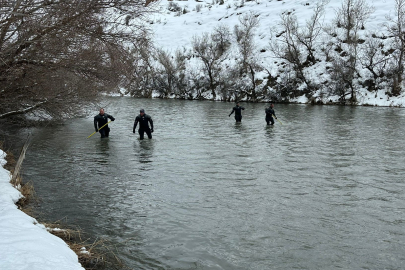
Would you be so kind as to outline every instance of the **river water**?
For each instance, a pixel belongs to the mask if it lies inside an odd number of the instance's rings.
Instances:
[[[92,117],[69,120],[62,126],[31,129],[34,139],[24,162],[24,179],[32,181],[41,200],[40,210],[48,220],[64,219],[70,224],[75,224],[94,237],[106,239],[116,247],[118,256],[132,269],[398,269],[403,269],[405,264],[405,110],[389,108],[294,105],[275,105],[275,111],[282,123],[276,122],[274,127],[266,126],[264,118],[265,104],[242,104],[244,108],[242,124],[236,124],[232,116],[228,117],[233,104],[217,102],[138,99],[113,97],[106,99],[106,112],[112,114],[117,120],[111,124],[110,138],[101,140],[98,134],[86,140],[93,131]],[[139,141],[138,134],[132,134],[133,119],[141,107],[154,119],[155,129],[152,140]]]

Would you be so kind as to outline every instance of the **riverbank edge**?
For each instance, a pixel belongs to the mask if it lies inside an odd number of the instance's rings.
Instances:
[[[291,98],[286,98],[282,100],[272,99],[264,99],[256,101],[251,101],[244,99],[246,98],[238,99],[237,101],[251,103],[265,103],[286,104],[309,105],[343,106],[351,106],[358,107],[356,106],[369,107],[380,107],[403,108],[405,107],[405,92],[397,96],[388,95],[385,91],[381,90],[380,91],[374,92],[358,93],[355,101],[347,100],[341,101],[339,96],[322,96],[321,94],[308,96],[304,95]],[[199,101],[231,102],[232,103],[237,102],[234,98],[228,100],[224,100],[219,98],[213,99],[211,95],[202,96],[199,98],[184,98],[174,94],[170,94],[166,97],[154,91],[149,96],[141,97],[133,97],[134,98],[168,99]],[[118,93],[102,93],[102,95],[114,97],[132,97],[131,94],[125,94],[121,91]]]
[[[0,175],[0,184],[7,185],[8,190],[3,191],[8,195],[8,202],[1,199],[3,206],[5,202],[9,208],[14,208],[13,215],[24,215],[26,220],[25,224],[19,224],[26,228],[32,232],[32,228],[27,228],[33,225],[41,231],[49,235],[48,240],[48,244],[54,249],[64,251],[56,254],[58,258],[65,257],[71,262],[66,269],[72,270],[93,269],[102,269],[99,264],[104,262],[103,256],[96,252],[92,252],[92,249],[98,245],[97,243],[88,244],[84,244],[80,236],[82,231],[64,228],[58,223],[51,223],[39,222],[34,218],[35,214],[26,206],[33,200],[35,200],[35,191],[31,183],[20,184],[16,188],[10,181],[16,162],[11,152],[2,150],[2,144],[0,141],[0,168],[3,172]],[[23,239],[18,235],[16,240],[24,245],[31,246],[35,249],[33,256],[30,256],[30,250],[25,249],[27,265],[18,264],[24,270],[28,265],[32,266],[30,261],[41,261],[41,258],[38,258],[38,250],[42,248],[36,244],[33,236]],[[49,253],[45,252],[42,261],[46,262],[45,265],[39,265],[38,269],[46,269],[49,265]],[[55,260],[55,264],[50,269],[65,269],[61,262]],[[2,238],[7,240],[8,244],[13,242],[13,235],[7,234],[7,236]],[[2,257],[6,265],[12,264],[13,258]],[[55,237],[63,241],[62,245],[60,241],[51,241],[51,237]],[[74,258],[71,253],[66,251],[66,246],[77,256]],[[20,253],[15,260],[24,261]],[[8,231],[0,223],[0,228],[5,229],[1,231]],[[2,245],[0,240],[0,251]],[[0,260],[0,267],[3,263]],[[35,267],[29,269],[37,269]]]

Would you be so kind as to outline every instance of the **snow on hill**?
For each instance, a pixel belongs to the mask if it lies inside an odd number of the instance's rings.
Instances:
[[[324,12],[319,22],[323,29],[328,28],[328,32],[323,30],[314,44],[314,53],[317,59],[316,63],[304,67],[303,71],[307,81],[288,80],[287,77],[296,77],[296,71],[293,65],[276,56],[270,45],[275,40],[282,45],[280,38],[284,30],[281,24],[281,14],[288,14],[295,15],[300,28],[304,28],[306,22],[311,20],[318,1],[290,0],[257,0],[253,1],[233,0],[172,1],[162,0],[158,3],[160,12],[149,18],[149,22],[154,34],[154,40],[156,47],[164,49],[173,55],[176,50],[183,50],[193,55],[192,44],[193,37],[200,36],[205,32],[212,33],[215,28],[225,24],[233,34],[235,25],[240,24],[240,19],[247,14],[254,14],[259,20],[259,24],[254,31],[254,55],[262,68],[256,70],[255,79],[258,83],[258,89],[265,89],[266,97],[301,103],[314,102],[337,102],[343,95],[347,99],[350,91],[346,89],[344,93],[332,90],[337,88],[335,79],[330,71],[332,65],[325,54],[328,44],[332,55],[339,56],[347,62],[348,57],[339,55],[338,45],[346,46],[345,41],[342,42],[343,29],[338,29],[334,23],[336,15],[344,0],[331,0],[324,5]],[[359,50],[359,59],[356,63],[357,73],[352,80],[356,98],[356,105],[405,106],[405,96],[403,91],[393,95],[391,89],[390,79],[383,80],[378,77],[373,77],[360,58],[365,54],[367,41],[379,36],[378,41],[386,46],[380,51],[387,51],[392,47],[393,39],[386,38],[388,34],[385,26],[388,21],[387,16],[395,14],[395,0],[369,0],[365,3],[371,7],[373,11],[365,22],[364,27],[356,34],[359,40],[368,40],[354,49]],[[238,60],[236,41],[233,40],[229,55],[222,63],[227,67]],[[187,69],[199,70],[198,74],[203,76],[203,64],[196,58],[188,58]],[[277,90],[288,81],[293,82],[294,92],[284,93],[284,99]],[[313,91],[308,95],[308,81],[314,86]],[[272,84],[268,81],[275,78],[278,82]],[[392,61],[385,59],[386,68]],[[294,90],[304,90],[301,95]],[[385,69],[380,65],[375,69]],[[372,88],[366,84],[371,81]],[[305,53],[300,49],[304,58]]]

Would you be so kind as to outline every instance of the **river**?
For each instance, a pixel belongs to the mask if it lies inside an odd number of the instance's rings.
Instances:
[[[240,104],[245,107],[241,124],[236,124],[233,117],[228,117],[233,104],[207,101],[188,101],[111,97],[106,99],[106,111],[117,119],[111,125],[110,139],[100,139],[98,134],[86,139],[93,131],[93,117],[68,120],[64,125],[29,129],[34,135],[24,163],[24,179],[32,181],[41,202],[38,208],[47,220],[61,220],[77,225],[92,236],[106,239],[116,247],[118,256],[132,269],[403,269],[405,261],[405,110],[396,108],[289,105],[276,104],[275,111],[282,124],[276,121],[275,126],[266,126],[264,115],[265,104]],[[154,120],[155,130],[152,140],[139,141],[139,134],[132,134],[133,119],[142,107]],[[23,140],[27,129],[17,132],[13,140]]]

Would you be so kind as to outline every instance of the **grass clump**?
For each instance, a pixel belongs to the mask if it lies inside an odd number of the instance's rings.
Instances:
[[[115,269],[124,269],[125,267],[121,260],[119,259],[111,249],[111,246],[105,240],[97,239],[94,241],[90,241],[89,239],[83,240],[83,234],[82,230],[77,228],[73,229],[62,228],[64,227],[59,221],[54,223],[46,223],[44,224],[50,233],[64,240],[77,255],[79,261],[84,268],[88,270]]]

